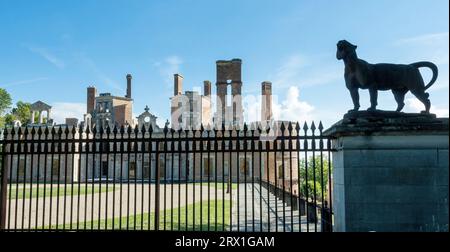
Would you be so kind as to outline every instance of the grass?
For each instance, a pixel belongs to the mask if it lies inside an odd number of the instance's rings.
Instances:
[[[164,210],[160,211],[159,230],[170,230],[191,231],[208,230],[208,201],[202,201],[202,211],[200,211],[200,202],[179,208],[175,208],[171,211],[169,208],[164,215]],[[78,223],[79,229],[108,230],[155,230],[155,217],[154,212],[134,215],[126,217],[119,217],[86,222],[82,222]],[[217,221],[217,231],[223,231],[228,229],[230,224],[230,200],[217,200],[217,206],[215,205],[215,201],[211,200],[210,202],[209,231],[215,231],[216,219]],[[44,227],[44,229],[64,229],[64,224],[58,225],[58,226],[54,225]],[[77,223],[72,223],[73,228],[77,227]],[[68,228],[70,224],[65,224],[65,229]],[[217,218],[214,216],[217,208]],[[224,207],[225,215],[222,212]],[[202,216],[200,218],[200,212],[202,212]],[[179,211],[181,215],[177,215]],[[203,223],[199,223],[201,219]],[[186,209],[188,213],[186,216]]]
[[[86,190],[85,185],[80,185],[80,190],[78,190],[78,184],[73,184],[73,193],[71,189],[71,184],[67,184],[66,189],[64,185],[59,185],[59,193],[58,190],[58,186],[54,185],[45,187],[39,187],[39,191],[37,186],[33,186],[31,190],[29,184],[25,188],[25,195],[22,187],[16,188],[18,187],[13,186],[10,192],[8,187],[7,196],[9,200],[9,195],[11,192],[11,199],[25,199],[41,197],[46,197],[67,196],[76,195],[80,194],[81,195],[111,191],[113,191],[112,185],[108,185],[108,191],[105,184],[101,186],[101,192],[99,185],[95,185],[93,189],[91,183]],[[116,190],[118,189],[116,186]]]

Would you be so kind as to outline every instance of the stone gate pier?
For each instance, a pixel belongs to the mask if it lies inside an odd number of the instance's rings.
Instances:
[[[449,123],[448,118],[437,118],[432,114],[411,114],[396,112],[377,111],[373,112],[363,111],[347,113],[343,119],[324,132],[324,134],[332,137],[334,146],[337,150],[333,155],[333,179],[334,195],[333,206],[335,219],[334,224],[334,231],[374,231],[378,232],[387,231],[449,231],[449,217],[448,203],[449,187]]]

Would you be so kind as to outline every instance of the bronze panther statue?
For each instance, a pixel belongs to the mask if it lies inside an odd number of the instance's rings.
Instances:
[[[343,60],[345,64],[345,78],[346,86],[350,92],[354,106],[354,109],[348,112],[360,110],[359,97],[358,89],[369,89],[371,106],[367,110],[372,111],[376,110],[378,90],[391,90],[398,105],[396,111],[399,112],[404,108],[404,97],[409,90],[414,95],[425,105],[425,110],[421,113],[429,113],[431,104],[428,98],[429,94],[424,91],[436,82],[438,74],[438,69],[436,65],[430,62],[421,62],[413,63],[408,65],[404,64],[371,64],[357,57],[356,50],[357,46],[352,44],[345,40],[342,40],[337,43],[337,51],[336,56],[338,60]],[[419,71],[419,67],[428,67],[433,71],[433,76],[429,84],[425,85],[422,77]]]

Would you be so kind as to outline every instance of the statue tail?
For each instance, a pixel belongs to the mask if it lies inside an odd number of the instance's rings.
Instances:
[[[433,63],[432,62],[422,61],[423,62],[418,62],[410,64],[412,66],[418,68],[423,67],[427,67],[431,69],[433,73],[433,76],[430,82],[425,86],[425,90],[429,88],[434,84],[437,79],[438,75],[438,70],[437,66]]]

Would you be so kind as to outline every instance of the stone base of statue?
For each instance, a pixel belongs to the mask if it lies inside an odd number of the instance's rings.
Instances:
[[[323,133],[333,138],[333,144],[337,151],[333,155],[333,193],[334,231],[448,231],[449,217],[448,187],[449,179],[449,122],[448,118],[437,118],[432,114],[413,114],[383,111],[363,111],[347,113],[343,119]]]

